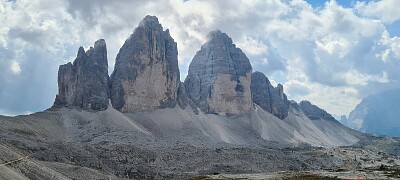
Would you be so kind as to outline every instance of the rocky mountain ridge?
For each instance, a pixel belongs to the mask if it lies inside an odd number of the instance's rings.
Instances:
[[[102,111],[108,108],[112,108],[124,113],[131,113],[150,112],[161,109],[173,109],[178,107],[183,110],[189,109],[197,115],[203,114],[215,114],[229,117],[233,115],[251,115],[260,108],[264,111],[283,121],[278,123],[276,128],[289,125],[291,130],[296,132],[302,115],[308,120],[317,121],[336,121],[330,114],[307,101],[298,103],[293,100],[289,101],[283,90],[283,86],[279,84],[274,88],[267,77],[261,72],[252,72],[250,61],[240,48],[237,48],[229,36],[219,30],[210,32],[207,36],[207,40],[196,54],[189,67],[188,75],[184,82],[180,82],[177,54],[177,44],[170,35],[169,30],[164,31],[156,16],[146,16],[140,23],[131,36],[127,39],[117,55],[115,68],[109,81],[107,73],[106,47],[104,39],[97,41],[94,47],[86,52],[81,47],[73,64],[69,63],[60,67],[59,74],[59,93],[53,107],[63,107]],[[265,128],[254,127],[260,136],[271,137],[263,135]],[[297,141],[311,142],[305,138],[293,138]],[[289,119],[298,119],[297,125],[292,123]],[[258,114],[256,119],[267,116]],[[267,130],[275,133],[275,128]],[[319,127],[312,127],[316,132]],[[300,117],[290,117],[294,114]],[[305,136],[302,132],[299,137]],[[319,142],[310,141],[315,144]],[[332,142],[328,144],[338,144]]]
[[[271,84],[269,80],[263,73],[259,72],[253,72],[251,79],[251,84],[252,98],[255,103],[268,112],[272,114],[281,119],[283,119],[288,116],[288,112],[290,104],[286,96],[283,92],[283,87],[280,83],[275,89]]]
[[[228,115],[247,113],[254,110],[254,104],[258,105],[266,111],[281,119],[287,118],[290,106],[303,108],[304,103],[289,102],[281,84],[274,88],[265,75],[260,72],[252,72],[250,61],[240,48],[237,48],[228,35],[218,30],[210,32],[207,36],[207,41],[195,55],[189,67],[188,75],[183,83],[180,81],[177,54],[177,44],[170,35],[169,30],[164,31],[156,16],[146,16],[121,48],[116,58],[115,70],[108,79],[107,64],[107,52],[104,39],[97,41],[94,47],[86,52],[81,47],[73,64],[69,63],[59,67],[59,91],[53,107],[72,107],[90,110],[106,110],[110,99],[113,107],[122,112],[130,112],[151,111],[162,108],[172,108],[178,105],[184,109],[189,105],[195,112],[199,109],[205,113]],[[316,117],[329,118],[326,112],[317,107],[306,104],[305,112],[320,112]],[[326,114],[321,114],[322,110]]]

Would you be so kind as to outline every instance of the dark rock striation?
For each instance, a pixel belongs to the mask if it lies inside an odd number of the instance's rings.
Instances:
[[[331,115],[324,110],[315,105],[312,104],[308,101],[301,101],[299,104],[299,106],[300,108],[307,117],[312,120],[318,120],[322,119],[325,120],[329,120],[336,121],[336,119]]]
[[[177,104],[183,109],[185,109],[189,103],[189,100],[187,95],[186,92],[185,88],[184,83],[181,82],[180,81],[179,86],[177,94]]]
[[[268,79],[263,73],[259,72],[253,72],[251,79],[251,90],[253,102],[272,114],[281,119],[283,119],[288,116],[289,104],[290,104],[286,96],[283,91],[283,86],[280,84],[274,88]]]
[[[252,68],[249,60],[243,52],[233,44],[232,40],[228,35],[218,30],[210,32],[207,36],[207,41],[195,55],[189,67],[188,75],[184,83],[189,98],[205,113],[226,114],[238,114],[249,111],[254,108],[251,98],[250,85]]]
[[[180,81],[177,56],[178,54],[176,41],[170,36],[169,30],[164,31],[156,16],[146,16],[140,23],[131,36],[127,39],[117,55],[115,67],[111,77],[111,101],[114,108],[122,112],[127,112],[150,111],[160,108],[171,107],[175,107],[176,103],[178,90],[180,85]]]
[[[108,98],[109,96],[109,85],[108,66],[106,45],[105,40],[101,39],[95,42],[94,47],[91,47],[86,53],[82,47],[80,47],[76,58],[74,62],[59,66],[58,79],[58,84],[59,90],[54,103],[53,107],[75,107],[90,110],[102,110],[107,109],[109,102]]]

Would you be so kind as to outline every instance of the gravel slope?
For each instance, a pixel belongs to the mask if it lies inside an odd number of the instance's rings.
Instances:
[[[131,113],[123,114],[110,107],[106,111],[92,112],[65,108],[48,110],[30,115],[13,117],[0,117],[0,135],[2,162],[7,162],[21,157],[28,156],[27,160],[23,160],[15,165],[8,165],[1,167],[0,177],[4,179],[69,179],[116,178],[122,178],[141,179],[145,178],[166,179],[182,179],[201,174],[211,174],[216,172],[235,173],[259,173],[291,169],[296,170],[302,170],[326,168],[344,163],[340,158],[321,155],[315,157],[307,153],[309,149],[319,148],[305,145],[321,146],[326,148],[337,146],[350,145],[358,141],[359,136],[351,130],[334,121],[320,120],[310,120],[301,112],[291,109],[287,118],[283,120],[279,119],[258,107],[253,111],[244,115],[226,116],[199,113],[197,116],[189,107],[184,110],[179,108],[161,109],[151,112]],[[300,148],[290,148],[296,146]]]

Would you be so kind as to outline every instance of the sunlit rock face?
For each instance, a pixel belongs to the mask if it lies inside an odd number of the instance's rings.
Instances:
[[[177,54],[178,56],[177,44],[170,35],[169,30],[164,31],[156,16],[146,16],[140,23],[131,36],[127,39],[117,55],[115,67],[114,71],[111,77],[111,101],[114,108],[122,112],[127,112],[150,111],[160,108],[171,107],[175,107],[177,98],[177,94],[180,83]]]
[[[91,47],[88,51],[84,51],[83,47],[79,48],[77,56],[74,62],[62,65],[59,67],[58,78],[58,83],[59,91],[53,106],[56,107],[74,107],[89,110],[102,110],[107,109],[109,101],[108,99],[109,95],[109,85],[108,66],[106,45],[105,40],[101,39],[95,42],[94,47]]]
[[[205,113],[226,114],[239,114],[253,110],[253,104],[251,98],[251,94],[250,87],[252,68],[249,60],[243,52],[233,44],[232,40],[228,35],[218,30],[210,32],[207,36],[207,41],[195,55],[189,67],[188,75],[184,83],[188,97]]]

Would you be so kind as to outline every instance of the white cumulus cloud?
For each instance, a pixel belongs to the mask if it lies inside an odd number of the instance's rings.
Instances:
[[[39,111],[50,107],[57,92],[57,69],[59,65],[74,60],[79,46],[90,47],[97,39],[104,38],[107,44],[110,72],[112,72],[116,56],[125,39],[131,34],[142,18],[149,14],[156,15],[165,29],[169,29],[178,46],[179,62],[182,81],[185,77],[189,63],[204,42],[208,31],[219,29],[231,36],[235,44],[247,54],[255,70],[263,72],[274,82],[283,84],[290,99],[300,100],[307,99],[335,114],[347,114],[364,97],[372,93],[393,88],[399,88],[400,72],[400,38],[392,35],[385,29],[387,25],[398,20],[400,16],[398,9],[400,0],[384,0],[365,2],[357,2],[354,7],[344,7],[333,0],[328,1],[321,7],[315,8],[303,0],[242,0],[233,2],[226,0],[180,0],[150,1],[64,0],[55,1],[45,0],[20,0],[14,1],[0,0],[0,85],[0,109],[4,113],[18,113]],[[24,88],[28,83],[30,88]]]
[[[400,12],[398,8],[400,7],[400,1],[396,0],[382,0],[378,1],[362,2],[357,2],[355,8],[359,13],[365,16],[378,18],[384,22],[385,23],[392,23],[400,19]]]

